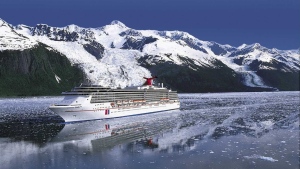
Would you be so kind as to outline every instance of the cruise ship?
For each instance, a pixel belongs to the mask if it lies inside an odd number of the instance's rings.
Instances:
[[[135,115],[178,109],[181,106],[176,92],[163,87],[163,85],[157,86],[152,85],[152,80],[155,78],[151,78],[145,78],[147,82],[142,86],[134,87],[118,88],[114,89],[97,85],[83,85],[74,88],[70,91],[61,93],[66,97],[60,102],[49,106],[50,111],[51,110],[60,116],[67,122],[82,121],[91,120],[112,118]]]

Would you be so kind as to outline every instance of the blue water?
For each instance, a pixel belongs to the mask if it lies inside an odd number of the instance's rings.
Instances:
[[[48,106],[62,99],[61,97],[0,98],[0,142],[1,156],[0,161],[1,169],[16,168],[212,168],[216,169],[221,168],[239,169],[262,168],[294,169],[299,167],[299,92],[264,92],[262,93],[226,93],[204,94],[179,94],[182,109],[151,114],[113,119],[90,121],[78,123],[64,124],[61,118],[49,110]]]

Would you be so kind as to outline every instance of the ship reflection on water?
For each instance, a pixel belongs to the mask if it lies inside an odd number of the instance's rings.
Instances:
[[[155,114],[147,115],[147,119],[141,119],[142,116],[138,116],[122,118],[69,123],[32,122],[22,122],[4,123],[0,124],[1,129],[0,138],[9,138],[11,142],[17,142],[24,141],[30,144],[36,145],[37,147],[62,146],[66,149],[74,149],[74,147],[80,148],[84,153],[100,152],[112,149],[117,146],[122,146],[123,152],[125,147],[128,149],[124,151],[134,151],[141,152],[147,150],[163,152],[169,152],[186,150],[190,150],[194,145],[194,141],[198,141],[208,131],[196,129],[195,123],[189,124],[188,123],[182,124],[182,121],[177,121],[182,118],[182,116],[179,110],[164,112],[157,118]],[[189,132],[183,128],[188,128],[193,131]],[[140,122],[136,122],[138,118]],[[198,134],[195,133],[196,130]]]
[[[131,121],[127,119],[126,122],[118,119],[110,119],[108,120],[99,120],[70,123],[58,123],[32,122],[22,122],[0,123],[1,130],[0,133],[0,137],[5,138],[10,138],[11,141],[26,141],[41,146],[45,146],[49,143],[75,143],[80,142],[79,146],[84,147],[91,146],[93,150],[101,150],[109,149],[117,145],[131,142],[142,143],[145,148],[158,148],[159,146],[157,142],[152,136],[171,130],[177,125],[174,122],[165,120],[161,121],[156,120],[155,123],[151,123],[154,121],[138,122]]]
[[[104,121],[92,121],[77,123],[69,124],[65,124],[64,128],[54,137],[51,140],[51,142],[69,142],[80,141],[82,146],[91,147],[93,151],[101,151],[112,148],[117,145],[125,143],[135,142],[143,143],[144,148],[157,148],[158,146],[157,141],[153,140],[153,136],[166,129],[168,129],[160,125],[151,126],[145,123],[130,123],[119,125],[114,125],[113,120],[106,120]]]

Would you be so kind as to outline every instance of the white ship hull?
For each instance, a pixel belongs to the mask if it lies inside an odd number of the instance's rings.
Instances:
[[[82,121],[100,119],[114,118],[128,116],[157,112],[178,109],[180,106],[179,102],[174,103],[160,104],[156,104],[141,106],[135,106],[120,108],[95,108],[97,104],[92,104],[84,106],[50,106],[49,108],[54,112],[60,116],[66,121],[64,122]]]
[[[63,92],[65,98],[60,102],[50,106],[49,108],[54,112],[62,117],[65,121],[65,122],[82,121],[100,119],[115,118],[119,117],[136,115],[170,110],[177,109],[180,107],[180,104],[177,93],[162,87],[161,88],[152,86],[144,86],[135,88],[115,89],[104,88],[99,86],[81,86],[75,88],[69,92]]]

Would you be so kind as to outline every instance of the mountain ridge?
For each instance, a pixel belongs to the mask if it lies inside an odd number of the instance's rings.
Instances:
[[[287,50],[269,49],[257,43],[249,45],[244,44],[238,47],[234,47],[227,44],[223,45],[215,42],[200,40],[186,32],[176,31],[136,30],[128,27],[120,21],[114,20],[110,24],[96,28],[83,28],[73,24],[62,27],[52,27],[46,24],[38,24],[33,27],[22,25],[18,25],[11,28],[18,34],[27,38],[29,46],[24,46],[24,50],[30,48],[40,43],[44,44],[50,48],[64,55],[72,64],[80,68],[84,72],[87,82],[113,87],[121,87],[144,84],[142,77],[146,76],[157,75],[163,77],[162,81],[166,82],[171,87],[183,92],[212,92],[216,91],[220,92],[225,91],[254,91],[259,88],[258,91],[283,90],[299,90],[299,84],[289,89],[289,83],[283,86],[275,83],[277,77],[269,78],[265,72],[293,74],[293,79],[300,71],[299,54],[296,50]],[[186,85],[195,83],[195,89],[191,90],[175,87],[176,80],[181,72],[174,73],[175,69],[180,69],[185,72],[185,76],[193,76],[195,80],[186,82]],[[211,76],[225,80],[219,74],[222,72],[233,72],[226,75],[227,79],[231,79],[233,81],[222,84],[223,82],[215,79],[219,84],[214,84],[214,78],[207,78]],[[14,48],[7,48],[12,41],[3,41],[0,44],[0,51],[13,50]],[[197,89],[203,87],[199,82],[200,80],[202,84],[207,83],[207,90]],[[174,71],[166,71],[163,67],[166,66]],[[197,74],[202,74],[206,79],[202,79]],[[178,80],[186,78],[181,75]],[[155,71],[156,69],[165,71],[163,72]],[[14,50],[23,50],[21,47]],[[0,33],[3,28],[0,25]],[[229,87],[231,83],[236,85]],[[2,38],[6,38],[5,33]],[[207,76],[202,73],[207,72]],[[167,76],[166,72],[170,72]],[[169,79],[172,83],[168,82]]]

